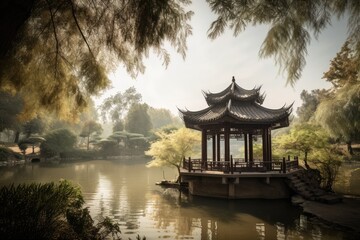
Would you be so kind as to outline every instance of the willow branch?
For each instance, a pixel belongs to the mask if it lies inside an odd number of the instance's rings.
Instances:
[[[75,7],[72,0],[71,2],[70,0],[72,11],[72,15],[74,19],[76,25],[85,43],[86,44],[89,51],[93,58],[95,59],[95,57],[87,40],[80,26],[77,18],[75,12]]]
[[[56,29],[54,18],[54,14],[52,10],[51,6],[48,0],[46,0],[50,14],[52,27],[53,29],[54,36],[56,45],[56,49],[55,66],[55,77],[57,76],[58,68],[58,63],[59,47],[59,42]]]

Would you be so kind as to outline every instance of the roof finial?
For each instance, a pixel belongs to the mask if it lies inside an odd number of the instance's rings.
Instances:
[[[235,81],[235,77],[233,75],[232,80],[233,84]]]

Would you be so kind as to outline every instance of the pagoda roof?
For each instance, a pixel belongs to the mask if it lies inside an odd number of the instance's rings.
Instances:
[[[202,126],[226,123],[230,123],[246,125],[252,125],[256,127],[255,125],[265,125],[270,126],[273,128],[278,128],[290,125],[289,124],[288,119],[292,109],[292,105],[283,107],[278,109],[271,109],[261,106],[263,98],[259,91],[261,88],[255,88],[251,90],[246,90],[238,86],[233,78],[233,81],[231,85],[223,91],[215,94],[209,93],[205,96],[209,106],[204,109],[199,111],[179,110],[185,123],[186,127],[200,130],[204,127]]]
[[[255,101],[261,104],[262,104],[264,99],[264,95],[260,94],[260,91],[261,87],[254,87],[253,89],[249,90],[245,89],[241,87],[235,82],[235,78],[233,76],[232,81],[232,82],[227,88],[220,92],[216,93],[207,92],[203,92],[206,101],[209,106],[224,102],[226,102],[230,99],[236,100],[239,101]]]

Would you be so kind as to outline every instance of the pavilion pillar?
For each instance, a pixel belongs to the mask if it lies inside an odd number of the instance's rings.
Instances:
[[[253,162],[254,158],[253,160],[253,141],[252,134],[253,136],[252,132],[250,135],[249,133],[249,161],[252,162]]]
[[[244,133],[244,154],[245,162],[248,162],[248,134],[246,133]]]
[[[267,162],[268,160],[268,130],[267,128],[263,128],[262,135],[262,142],[263,158],[263,162]]]
[[[226,126],[225,129],[225,134],[224,138],[225,146],[225,161],[230,161],[230,130],[228,126]]]
[[[216,136],[214,133],[212,136],[212,161],[216,161]]]
[[[268,154],[268,158],[269,164],[271,167],[272,157],[272,145],[271,132],[271,128],[268,128],[267,131],[268,140],[267,142]]]
[[[216,138],[217,142],[217,152],[216,150],[217,156],[217,161],[221,161],[220,148],[220,143],[221,145],[220,139],[221,141],[221,135],[219,134],[218,133]]]
[[[206,160],[207,162],[207,131],[206,129],[202,129],[202,154],[201,154],[202,164],[204,167]]]

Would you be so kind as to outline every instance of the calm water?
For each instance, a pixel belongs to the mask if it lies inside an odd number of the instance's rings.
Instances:
[[[137,233],[150,239],[351,239],[351,235],[326,225],[318,220],[303,215],[299,209],[291,205],[288,201],[268,200],[226,200],[191,197],[174,189],[164,189],[154,184],[157,180],[161,180],[164,172],[167,179],[173,179],[176,173],[174,169],[145,168],[146,159],[135,158],[114,161],[100,160],[62,164],[30,164],[8,168],[0,168],[0,184],[58,181],[62,178],[71,180],[81,186],[85,199],[93,217],[109,216],[120,222],[123,240],[130,237],[134,240]]]

